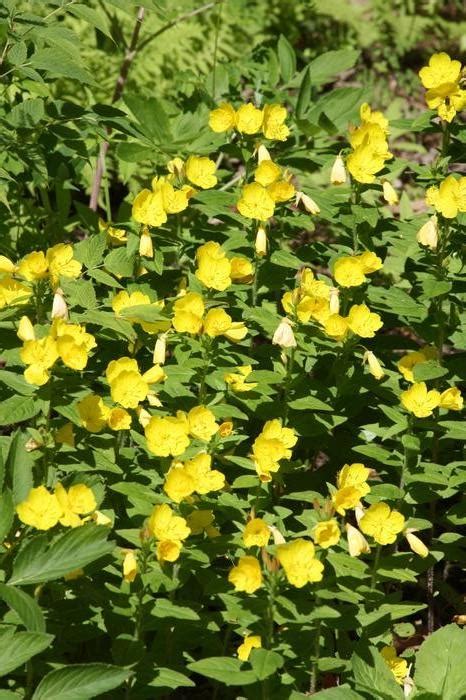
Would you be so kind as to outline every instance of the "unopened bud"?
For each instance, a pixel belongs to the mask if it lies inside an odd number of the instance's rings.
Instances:
[[[151,418],[151,414],[148,411],[141,407],[136,408],[136,415],[137,413],[138,420],[141,426],[144,427],[148,424]]]
[[[153,355],[153,360],[154,364],[164,365],[166,358],[166,334],[162,332],[158,337],[156,341],[154,350]]]
[[[271,160],[271,157],[269,152],[266,147],[262,144],[260,144],[256,151],[257,155],[258,162],[259,164],[265,160]]]
[[[393,187],[388,181],[384,180],[382,184],[383,188],[383,198],[389,205],[393,205],[398,203],[399,199],[397,193]]]
[[[437,216],[433,215],[419,230],[416,237],[418,243],[431,249],[432,250],[436,250],[438,243],[438,225]]]
[[[184,161],[180,157],[176,157],[167,163],[167,168],[170,173],[178,177],[184,176]]]
[[[316,202],[309,196],[301,192],[297,192],[295,201],[298,206],[301,202],[306,211],[311,214],[316,215],[320,213],[320,209]]]
[[[350,524],[348,522],[345,526],[347,535],[348,549],[350,556],[355,557],[359,556],[364,553],[369,553],[370,549],[369,545],[366,539],[362,533],[356,528]]]
[[[363,357],[363,361],[368,363],[369,370],[372,375],[378,380],[382,379],[385,375],[385,373],[380,362],[372,351],[366,351]]]
[[[273,525],[269,525],[268,527],[272,535],[274,542],[275,545],[285,544],[285,539],[278,529],[274,526]]]
[[[22,316],[19,322],[18,327],[17,335],[23,342],[31,340],[35,340],[35,334],[33,326],[31,322],[27,316]]]
[[[62,319],[67,320],[69,316],[68,312],[68,308],[61,288],[57,288],[54,295],[53,300],[51,316],[53,320],[53,318],[58,318]]]
[[[362,518],[365,514],[365,511],[360,502],[359,502],[354,511],[357,523],[359,524]]]
[[[339,154],[335,160],[332,167],[330,176],[330,180],[331,184],[336,185],[345,184],[347,180],[347,175],[343,159]]]
[[[429,551],[427,547],[420,538],[415,535],[413,530],[408,529],[404,533],[410,547],[412,551],[420,556],[420,557],[425,558],[429,555]]]
[[[141,233],[140,240],[139,248],[139,252],[140,256],[150,258],[152,259],[154,255],[152,239],[147,227],[144,227]]]
[[[268,243],[266,230],[263,226],[259,226],[256,236],[255,243],[255,252],[258,257],[263,257],[267,254]]]
[[[340,309],[339,294],[340,294],[339,289],[335,288],[330,288],[329,309],[331,315],[335,314],[339,314]]]
[[[272,344],[278,345],[282,347],[296,347],[297,345],[295,337],[291,326],[291,322],[288,318],[284,317],[281,321],[274,333],[272,340]]]
[[[163,405],[162,404],[160,400],[155,393],[151,392],[150,391],[147,395],[147,399],[150,406],[159,408]]]

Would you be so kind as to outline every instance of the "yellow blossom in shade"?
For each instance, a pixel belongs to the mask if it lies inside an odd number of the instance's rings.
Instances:
[[[280,180],[273,183],[267,187],[267,191],[272,198],[275,203],[285,202],[293,198],[295,195],[296,190],[293,184],[287,180]]]
[[[275,201],[266,188],[256,182],[245,185],[242,189],[240,198],[237,204],[238,211],[245,217],[261,221],[265,221],[274,215]]]
[[[72,423],[68,422],[62,426],[62,427],[55,431],[54,435],[54,439],[56,443],[69,445],[71,447],[75,447],[75,438],[74,431]]]
[[[382,365],[378,359],[372,351],[365,351],[363,358],[364,363],[367,362],[369,369],[370,373],[378,380],[382,379],[385,375]]]
[[[342,488],[350,486],[358,489],[361,497],[366,495],[371,491],[367,481],[371,470],[361,463],[354,463],[352,464],[345,464],[342,468],[337,477],[337,487]]]
[[[6,256],[0,255],[0,275],[5,275],[3,274],[11,275],[15,273],[17,266],[8,258]]]
[[[456,411],[461,411],[463,408],[464,402],[463,398],[459,389],[455,387],[450,387],[441,393],[439,403],[440,408]]]
[[[395,648],[392,646],[384,646],[380,652],[380,654],[397,681],[401,685],[404,679],[408,674],[408,663],[406,659],[397,656]]]
[[[231,279],[234,281],[246,283],[250,282],[252,280],[254,272],[254,268],[250,260],[246,258],[242,257],[234,257],[230,259],[231,269]]]
[[[175,464],[169,471],[166,477],[164,485],[164,490],[168,497],[174,502],[179,503],[186,498],[192,495],[195,490],[195,482],[194,480],[184,467],[183,463],[180,462]]]
[[[459,212],[466,212],[466,177],[456,178],[451,174],[438,186],[429,187],[426,192],[426,203],[432,206],[446,218],[455,218]]]
[[[271,533],[267,524],[260,518],[255,518],[247,522],[247,523],[243,533],[243,542],[246,548],[255,546],[260,547],[265,547],[270,539]]]
[[[81,263],[74,258],[73,247],[69,244],[60,243],[47,250],[46,254],[46,258],[48,265],[49,274],[52,286],[57,287],[60,277],[76,279],[80,275],[82,267]]]
[[[254,173],[254,180],[262,186],[267,187],[280,179],[282,170],[278,164],[269,159],[265,159],[260,162]]]
[[[55,495],[50,493],[44,485],[30,490],[26,499],[16,506],[16,512],[21,522],[40,530],[49,530],[57,524],[62,514],[62,509]]]
[[[436,215],[432,215],[428,220],[419,230],[416,235],[416,239],[419,244],[427,247],[433,250],[437,250],[438,240],[438,220]]]
[[[399,199],[397,193],[389,181],[384,180],[382,184],[383,192],[383,199],[390,205],[394,205],[398,203]]]
[[[401,358],[397,364],[398,369],[406,380],[412,383],[414,382],[414,377],[413,370],[416,365],[426,362],[429,360],[436,359],[438,355],[437,348],[426,346],[418,351],[413,351],[408,353]]]
[[[137,557],[135,551],[131,550],[124,550],[125,554],[122,567],[123,571],[123,578],[126,582],[131,583],[134,581],[138,572],[138,568]]]
[[[40,386],[44,385],[50,378],[50,369],[58,358],[57,344],[51,336],[47,336],[37,340],[31,340],[25,341],[20,351],[20,356],[23,363],[29,365],[23,374],[28,383]]]
[[[426,545],[422,541],[421,539],[414,534],[415,530],[409,529],[404,532],[404,534],[412,551],[417,554],[423,558],[425,558],[429,555],[429,551]]]
[[[350,556],[355,557],[359,556],[364,553],[370,553],[370,548],[368,542],[362,534],[357,528],[350,524],[346,522],[345,527],[347,535],[348,551]]]
[[[372,536],[375,541],[381,545],[393,544],[396,540],[398,534],[404,529],[405,519],[403,515],[395,510],[391,510],[387,503],[379,502],[370,506],[365,512],[359,523],[359,527],[364,534]]]
[[[29,300],[32,293],[31,289],[10,277],[8,276],[0,278],[0,309],[6,306],[26,304]]]
[[[113,227],[115,226],[108,225],[106,227],[107,241],[109,245],[116,247],[120,246],[125,245],[128,239],[126,230],[121,228]]]
[[[340,515],[344,515],[346,510],[354,509],[359,503],[361,497],[360,490],[355,486],[349,485],[337,489],[332,495],[332,502],[335,509]]]
[[[298,588],[301,588],[308,583],[318,582],[322,580],[324,567],[322,563],[315,558],[315,549],[312,542],[300,538],[288,543],[277,546],[277,558],[284,570],[287,579],[290,584]]]
[[[247,134],[249,135],[257,133],[261,130],[263,121],[263,112],[251,103],[240,105],[236,113],[235,122],[236,129],[241,133]]]
[[[162,226],[167,220],[167,215],[164,206],[162,194],[160,190],[154,192],[148,189],[143,189],[134,199],[132,207],[132,218],[137,222],[148,226],[155,227]]]
[[[173,308],[174,312],[172,323],[176,331],[181,332],[185,332],[194,334],[200,332],[202,328],[202,318],[204,314],[205,308],[203,300],[199,294],[189,291],[186,295],[176,300]]]
[[[162,540],[157,542],[156,547],[156,557],[159,562],[167,561],[171,563],[178,560],[182,549],[182,543],[177,540]]]
[[[288,138],[290,131],[288,127],[284,123],[287,116],[287,111],[284,106],[277,104],[264,105],[263,114],[263,121],[262,130],[266,139],[284,141]]]
[[[155,416],[150,418],[145,427],[145,434],[147,441],[148,450],[153,454],[160,457],[175,456],[181,455],[189,446],[190,442],[185,425],[178,418],[172,417],[161,417]]]
[[[20,320],[18,325],[17,336],[23,341],[28,341],[35,340],[35,334],[34,327],[30,320],[27,316],[22,316]]]
[[[206,157],[197,156],[191,155],[187,160],[185,164],[185,170],[186,176],[191,183],[203,189],[208,189],[214,187],[217,183],[217,178],[214,174],[216,170],[216,162]]]
[[[359,258],[356,256],[354,257],[346,257],[340,258],[335,262],[334,269],[334,276],[335,280],[340,286],[347,287],[359,286],[365,282],[366,278]]]
[[[217,528],[213,526],[214,516],[212,510],[193,510],[187,517],[186,519],[192,535],[198,535],[204,532],[206,533],[208,537],[216,537],[220,534]]]
[[[383,323],[379,315],[371,311],[364,303],[360,305],[354,305],[351,307],[347,318],[348,326],[353,333],[361,337],[366,338],[374,337],[376,331],[382,327]]]
[[[243,556],[239,558],[238,564],[231,569],[228,576],[228,580],[234,587],[236,591],[252,594],[262,586],[262,573],[260,565],[257,559],[252,556]]]
[[[233,421],[229,420],[226,420],[221,423],[219,427],[218,433],[220,437],[225,438],[230,436],[234,431],[234,426]]]
[[[335,185],[345,184],[347,180],[347,175],[344,162],[342,156],[338,155],[333,163],[330,175],[330,184]]]
[[[237,652],[238,658],[242,661],[247,661],[253,648],[262,648],[261,636],[257,635],[247,635],[242,644],[238,647]]]
[[[199,406],[191,409],[187,416],[189,434],[193,437],[208,442],[218,430],[218,424],[216,423],[214,414],[210,410],[203,406]]]
[[[436,390],[428,390],[425,382],[414,383],[408,390],[401,393],[401,402],[404,408],[419,418],[427,417],[432,415],[434,409],[439,407],[441,394]]]
[[[190,530],[184,518],[175,514],[171,507],[167,504],[162,504],[154,507],[147,522],[147,527],[150,533],[155,539],[160,541],[169,540],[181,542],[189,536]]]
[[[151,306],[159,310],[163,308],[164,303],[163,300],[152,302],[147,294],[142,293],[141,291],[136,291],[129,293],[126,291],[120,291],[112,298],[112,308],[118,317],[124,310],[139,306]],[[137,315],[129,317],[125,314],[124,318],[132,323],[139,323],[146,332],[151,333],[157,333],[168,330],[171,324],[168,319],[155,322],[147,322],[140,319]]]
[[[233,391],[240,393],[252,390],[257,386],[257,382],[247,382],[247,377],[252,373],[252,366],[250,365],[236,367],[236,372],[229,372],[224,374],[224,381],[230,386]]]
[[[80,526],[83,522],[80,516],[92,513],[95,509],[97,504],[92,489],[83,484],[78,484],[71,486],[67,491],[59,482],[55,487],[55,495],[62,509],[62,514],[60,518],[60,523],[65,526],[74,527]]]
[[[223,291],[231,285],[231,264],[224,251],[218,243],[211,241],[198,248],[196,252],[196,259],[197,263],[196,276],[206,287]]]
[[[109,427],[113,430],[117,431],[124,430],[129,430],[131,426],[131,416],[124,408],[118,407],[113,408],[109,409],[107,417],[107,423]]]
[[[313,530],[312,537],[315,543],[326,549],[335,545],[340,541],[340,530],[337,521],[331,518],[330,520],[318,522]]]
[[[236,119],[236,114],[235,110],[231,104],[223,102],[215,109],[210,112],[209,117],[209,125],[212,130],[217,133],[222,133],[231,130],[235,127]]]
[[[94,394],[90,394],[77,403],[77,407],[81,422],[81,423],[89,432],[98,433],[105,427],[109,411],[108,407],[104,403],[102,398]]]
[[[18,274],[25,279],[32,282],[46,278],[48,275],[48,263],[45,254],[41,251],[34,251],[22,258],[18,266]]]
[[[348,333],[349,329],[348,323],[347,319],[343,317],[339,314],[333,314],[326,318],[323,325],[326,335],[338,341],[344,340]]]
[[[428,89],[435,88],[447,83],[455,83],[459,80],[461,72],[461,63],[457,60],[452,60],[448,54],[444,52],[440,52],[432,55],[429,60],[428,66],[423,67],[419,72],[419,76],[424,87]]]

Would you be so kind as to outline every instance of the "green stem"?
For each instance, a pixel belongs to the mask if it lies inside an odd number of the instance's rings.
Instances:
[[[319,670],[318,672],[318,667],[320,655],[320,642],[321,620],[318,620],[316,627],[314,646],[314,653],[312,659],[311,673],[310,686],[310,694],[314,694],[317,690],[318,678]],[[318,601],[316,596],[316,605]]]
[[[381,551],[381,545],[377,544],[376,552],[372,570],[371,579],[371,583],[370,587],[372,591],[373,589],[374,591],[376,583],[377,579],[377,573],[380,561]]]
[[[202,348],[202,352],[203,366],[201,370],[201,375],[199,385],[199,389],[198,396],[200,405],[204,405],[207,395],[207,390],[206,381],[208,374],[210,366],[211,342],[211,338],[207,338],[203,341]]]
[[[292,347],[288,358],[285,378],[283,384],[283,424],[286,425],[288,421],[289,407],[288,402],[290,386],[292,381],[292,375],[294,367],[295,358],[295,354],[296,348]]]
[[[217,60],[218,50],[219,36],[221,15],[223,6],[223,3],[220,3],[217,11],[215,23],[214,49],[212,75],[212,99],[215,100],[216,90],[216,78]]]

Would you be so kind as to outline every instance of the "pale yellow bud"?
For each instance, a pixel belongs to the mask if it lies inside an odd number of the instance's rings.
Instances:
[[[147,399],[150,406],[156,407],[158,408],[162,406],[162,404],[160,400],[155,393],[151,392],[150,391],[147,395]]]
[[[154,350],[153,355],[153,363],[155,364],[164,365],[166,358],[166,334],[164,333],[159,335],[156,341]]]
[[[431,249],[432,250],[436,250],[438,243],[438,227],[437,216],[433,215],[419,230],[416,237],[418,243]]]
[[[267,252],[268,244],[266,229],[262,226],[259,226],[256,236],[255,243],[255,251],[257,256],[261,257],[265,256]]]
[[[68,312],[68,308],[64,297],[63,292],[60,288],[57,288],[54,295],[53,300],[51,316],[53,320],[53,318],[58,318],[62,319],[67,320],[69,315]]]
[[[330,288],[329,309],[331,315],[335,314],[339,314],[340,308],[339,297],[339,293],[340,295],[339,289],[335,288]]]
[[[404,534],[412,551],[420,556],[420,557],[425,558],[429,555],[429,551],[426,545],[422,541],[422,540],[415,535],[413,530],[406,530]]]
[[[359,524],[362,518],[365,514],[365,511],[360,502],[357,505],[354,510],[356,520],[359,526]]]
[[[345,184],[347,180],[347,175],[343,159],[339,154],[335,160],[332,167],[330,176],[330,180],[331,184],[336,185]]]
[[[107,516],[101,512],[97,510],[91,515],[92,519],[97,525],[110,526],[112,525],[112,521],[110,517]]]
[[[272,340],[272,344],[278,345],[282,347],[296,347],[297,345],[295,337],[292,329],[290,320],[285,317],[281,321],[274,333]]]
[[[368,542],[360,531],[349,523],[345,525],[347,536],[348,548],[350,556],[355,557],[359,556],[364,553],[370,553],[370,548]]]
[[[35,334],[33,326],[31,322],[27,316],[22,316],[19,322],[18,328],[17,335],[23,342],[31,340],[35,340]]]
[[[148,411],[141,407],[138,407],[136,410],[138,420],[141,426],[144,427],[148,424],[151,418],[151,414]]]
[[[266,147],[262,144],[260,144],[256,151],[257,155],[258,162],[259,164],[265,160],[271,160],[271,157],[269,152]]]
[[[397,193],[393,187],[389,182],[385,180],[382,185],[383,187],[383,198],[389,205],[393,205],[398,203],[399,199]]]
[[[154,254],[153,248],[152,239],[147,227],[144,227],[141,234],[140,238],[139,251],[140,256],[149,258],[153,258]]]
[[[137,559],[133,550],[126,550],[124,559],[123,564],[123,577],[125,581],[130,583],[134,581],[138,572],[138,568]]]
[[[302,203],[304,208],[307,212],[311,214],[316,215],[320,213],[320,209],[316,202],[309,196],[301,192],[296,192],[296,205],[299,205],[299,203]]]
[[[363,360],[368,363],[369,370],[372,375],[378,380],[382,379],[385,375],[385,373],[380,362],[372,351],[366,351],[364,354]]]
[[[167,163],[167,168],[170,173],[179,177],[184,176],[184,162],[180,157],[176,157]]]
[[[275,545],[285,544],[285,539],[278,529],[274,526],[273,525],[269,525],[268,527],[272,535],[274,542]]]

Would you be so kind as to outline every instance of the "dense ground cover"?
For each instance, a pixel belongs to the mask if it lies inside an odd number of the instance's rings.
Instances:
[[[0,557],[0,698],[54,699],[187,697],[266,698],[402,698],[459,700],[465,697],[464,525],[466,521],[463,397],[466,336],[464,261],[466,198],[464,114],[466,102],[460,44],[461,10],[453,3],[398,3],[389,16],[381,3],[287,4],[233,1],[190,4],[107,2],[7,2],[2,4],[0,223]],[[430,43],[420,39],[431,28]]]

